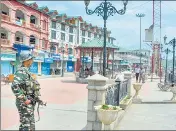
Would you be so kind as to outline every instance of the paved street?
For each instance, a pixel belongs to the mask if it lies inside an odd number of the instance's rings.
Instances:
[[[84,128],[86,124],[87,120],[87,92],[86,85],[84,84],[78,84],[74,83],[74,78],[70,77],[65,77],[63,78],[54,78],[40,79],[39,81],[41,84],[42,90],[41,88],[42,99],[48,103],[47,107],[44,107],[40,109],[41,119],[40,121],[36,123],[36,129],[39,130],[50,130],[80,130]],[[19,118],[15,104],[15,98],[12,93],[10,86],[2,86],[1,89],[1,129],[4,130],[18,130]],[[38,119],[37,112],[36,114],[36,120]]]
[[[175,124],[176,118],[176,104],[132,104],[129,109],[120,123],[118,127],[118,130],[175,130],[176,128],[176,122]],[[152,102],[158,102],[163,101],[170,100],[172,93],[170,92],[165,92],[159,91],[159,89],[157,87],[158,80],[156,80],[152,83],[149,81],[142,86],[142,89],[140,93],[140,97],[141,97],[143,101]],[[134,95],[134,90],[133,93]]]
[[[40,121],[36,123],[36,130],[79,130],[83,129],[86,125],[87,121],[87,93],[86,84],[76,84],[73,77],[65,77],[63,78],[53,78],[41,79],[39,80],[41,84],[42,89],[41,91],[43,100],[47,101],[48,104],[47,107],[43,107],[40,109],[41,119]],[[176,104],[132,104],[129,109],[120,123],[117,130],[142,130],[146,129],[151,130],[164,130],[168,129],[172,130],[176,129],[176,123],[175,125],[176,117]],[[1,86],[1,103],[2,101],[1,108],[1,130],[17,130],[19,123],[19,118],[15,104],[15,98],[12,93],[10,86]],[[153,80],[155,81],[151,83],[149,79],[142,87],[142,89],[140,93],[140,97],[145,101],[151,101],[149,102],[156,101],[160,101],[169,100],[172,95],[170,92],[161,92],[157,87],[158,80]],[[37,112],[36,114],[36,120],[38,119]],[[132,88],[132,93],[134,96],[134,91]]]

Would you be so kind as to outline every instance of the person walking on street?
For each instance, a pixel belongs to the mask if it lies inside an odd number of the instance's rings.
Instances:
[[[136,82],[137,84],[139,77],[140,69],[138,65],[137,65],[135,69]]]
[[[40,89],[39,84],[32,76],[32,75],[28,70],[30,66],[31,66],[33,62],[33,58],[34,58],[29,51],[24,51],[20,53],[20,59],[22,63],[22,65],[17,70],[14,75],[14,80],[13,80],[11,88],[13,92],[16,97],[16,104],[20,118],[20,123],[19,130],[22,131],[26,131],[30,130],[34,131],[35,129],[35,124],[34,111],[37,100],[36,97],[39,100],[40,93],[39,90]]]
[[[142,83],[145,83],[145,69],[142,67],[141,66],[139,77],[139,81],[140,83],[142,79]]]

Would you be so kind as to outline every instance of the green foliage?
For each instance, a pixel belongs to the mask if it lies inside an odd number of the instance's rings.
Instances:
[[[102,105],[101,109],[108,110],[116,110],[119,109],[115,106],[109,106],[105,104],[103,105]]]

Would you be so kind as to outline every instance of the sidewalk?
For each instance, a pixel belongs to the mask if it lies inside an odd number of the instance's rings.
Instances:
[[[71,77],[60,77],[62,78],[46,79],[39,79],[39,81],[41,85],[41,92],[42,96],[41,98],[42,100],[47,102],[47,106],[45,107],[41,107],[40,110],[40,121],[36,123],[36,130],[80,130],[84,128],[86,126],[87,122],[87,97],[88,93],[86,88],[87,84],[81,84],[75,83],[75,78]],[[18,130],[19,122],[19,116],[16,107],[15,102],[15,98],[11,90],[10,85],[6,85],[2,87],[1,88],[1,130]],[[37,110],[35,110],[36,121],[37,120],[38,120]]]
[[[58,78],[62,76],[60,75],[43,75],[41,76],[37,76],[38,79],[53,78]],[[73,72],[65,72],[64,75],[64,77],[74,77],[75,76]]]
[[[176,128],[176,122],[175,124],[176,118],[176,104],[132,104],[131,106],[120,123],[117,129],[120,130],[175,130]],[[172,98],[172,93],[170,92],[163,92],[158,89],[157,84],[159,81],[150,82],[150,80],[147,80],[145,84],[142,87],[141,91],[139,92],[140,96],[140,98],[144,101],[156,102],[157,101],[163,101],[170,100],[171,96]],[[134,94],[134,90],[133,89],[132,94]]]

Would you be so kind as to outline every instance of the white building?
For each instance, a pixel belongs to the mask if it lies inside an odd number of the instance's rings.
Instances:
[[[79,52],[74,48],[88,41],[97,37],[102,39],[103,41],[103,29],[96,26],[91,26],[93,25],[84,21],[83,20],[81,16],[68,16],[65,14],[60,14],[55,10],[49,12],[50,16],[49,29],[49,31],[50,52],[59,56],[54,58],[54,62],[55,63],[51,64],[51,68],[57,68],[61,67],[61,61],[63,57],[63,53],[64,55],[64,66],[66,71],[73,71],[75,67],[77,59],[80,58]],[[111,32],[107,30],[107,41],[111,42],[112,44],[115,39],[111,37],[110,36]],[[63,52],[64,49],[64,54]]]

